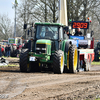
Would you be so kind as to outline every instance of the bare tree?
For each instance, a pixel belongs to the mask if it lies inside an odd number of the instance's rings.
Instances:
[[[9,37],[12,37],[13,29],[13,27],[11,21],[8,17],[7,15],[0,15],[0,40],[4,39],[7,40],[8,40]]]
[[[88,18],[88,13],[91,12],[95,12],[94,9],[98,9],[97,8],[100,4],[100,0],[67,0],[68,8],[68,15],[69,17],[68,18],[76,21],[79,20],[87,21],[86,20],[87,16]]]
[[[33,21],[34,22],[57,22],[59,16],[58,15],[58,6],[59,8],[58,1],[60,0],[22,0],[21,4],[19,5],[18,10],[17,24],[20,24],[16,26],[18,27],[18,29],[22,31],[24,23],[25,24],[29,25],[29,28]],[[68,16],[68,20],[71,19],[73,21],[77,21],[81,20],[82,21],[86,21],[88,17],[95,16],[100,23],[100,16],[99,12],[100,6],[99,7],[100,3],[100,0],[67,0],[67,6]]]
[[[33,21],[48,22],[56,22],[58,18],[57,12],[58,10],[58,0],[26,0],[22,1],[22,2],[20,6],[18,11],[19,13],[19,18],[24,19],[24,23],[32,23],[32,21],[35,22]]]

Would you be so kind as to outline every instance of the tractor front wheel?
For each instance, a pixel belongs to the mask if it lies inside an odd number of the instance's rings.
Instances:
[[[20,56],[20,71],[23,72],[29,72],[31,70],[30,65],[30,63],[29,65],[27,58],[28,60],[28,49],[23,49]]]
[[[53,70],[55,74],[59,74],[63,73],[64,69],[64,52],[60,50],[59,50],[55,52],[53,60]]]

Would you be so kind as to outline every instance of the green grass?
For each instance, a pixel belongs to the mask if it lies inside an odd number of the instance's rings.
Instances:
[[[1,56],[6,59],[7,58],[19,59],[16,57],[7,57]]]
[[[20,65],[18,65],[12,64],[8,64],[9,67],[15,66],[16,67]]]
[[[7,64],[9,65],[0,66],[1,67],[18,67],[20,65],[16,64],[18,65],[12,64]]]
[[[96,62],[94,61],[90,64],[95,65],[100,65],[100,62]]]

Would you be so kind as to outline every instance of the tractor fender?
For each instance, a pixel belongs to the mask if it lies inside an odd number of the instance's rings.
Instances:
[[[65,46],[65,51],[67,54],[70,46],[71,44],[72,46],[72,42],[70,41],[66,41]]]

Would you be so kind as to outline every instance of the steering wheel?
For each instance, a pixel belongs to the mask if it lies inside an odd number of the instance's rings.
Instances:
[[[45,38],[50,39],[52,38],[49,36],[45,36]]]

